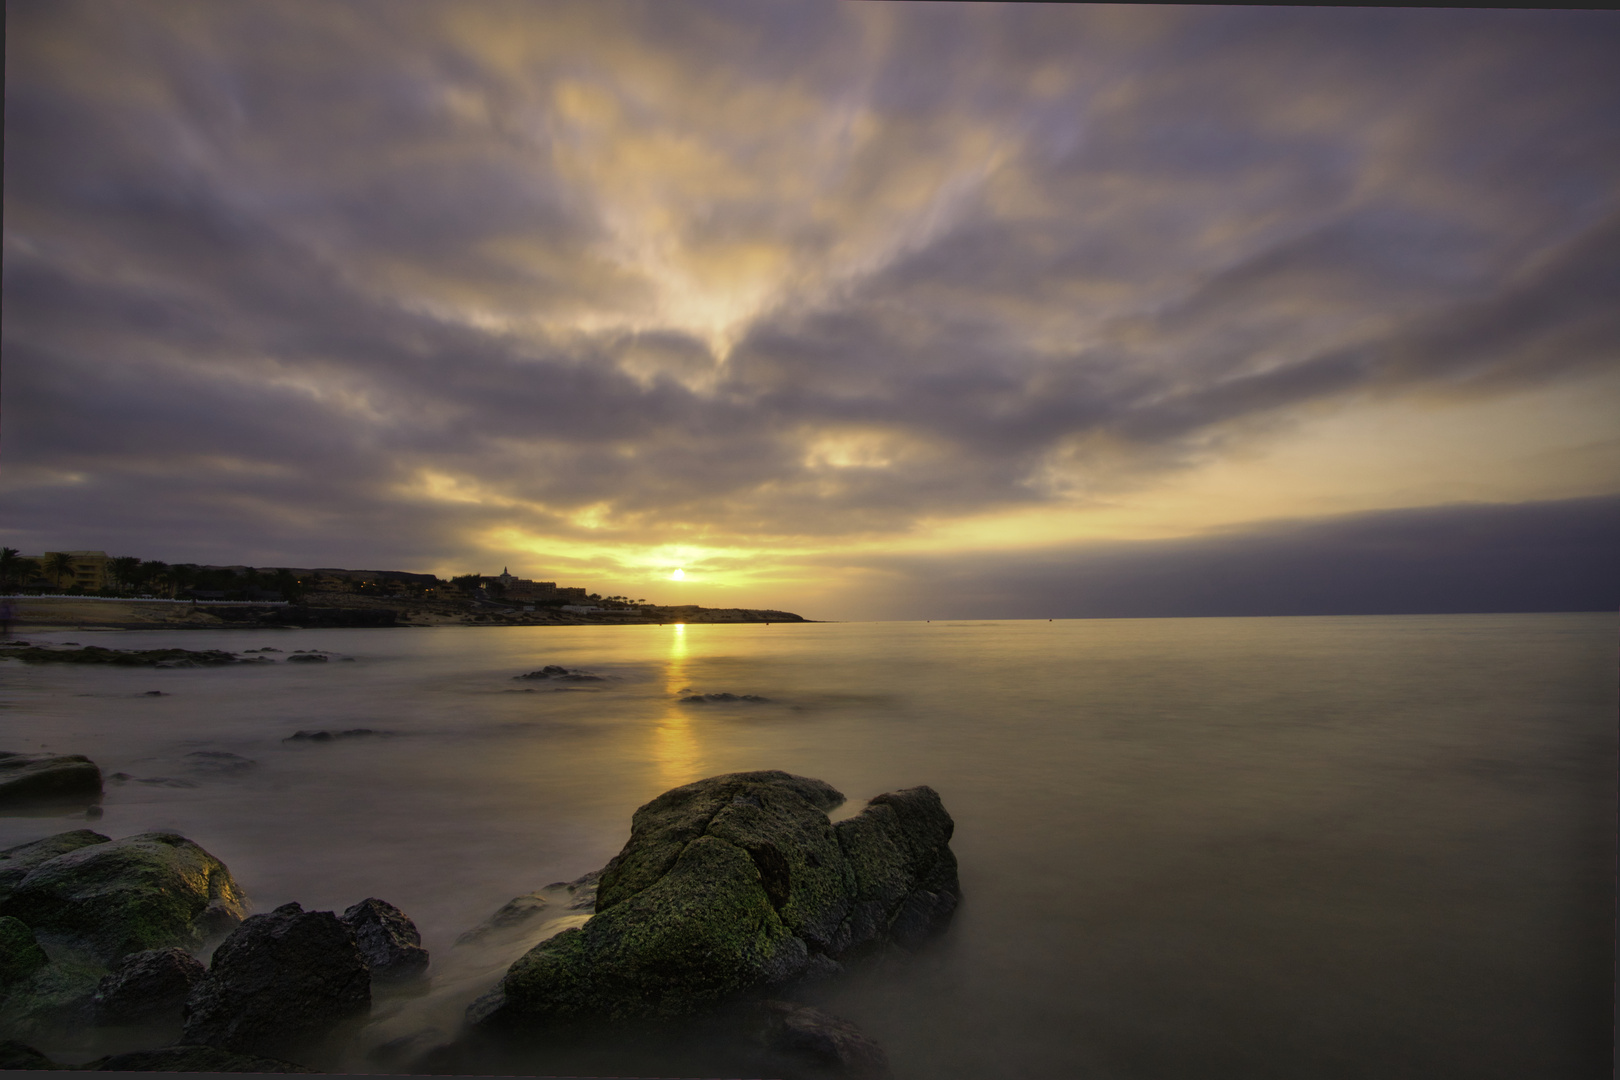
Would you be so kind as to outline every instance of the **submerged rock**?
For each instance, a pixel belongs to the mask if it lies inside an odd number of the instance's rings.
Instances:
[[[313,652],[295,652],[287,656],[285,662],[290,663],[302,662],[307,663],[317,662],[322,663],[328,662],[328,657],[322,654]]]
[[[420,977],[429,965],[429,954],[420,944],[420,935],[414,923],[399,909],[381,899],[369,898],[347,909],[340,920],[353,930],[359,948],[367,962],[374,980],[397,982]]]
[[[230,1052],[206,1045],[178,1045],[154,1050],[138,1051],[111,1055],[78,1067],[82,1069],[100,1071],[208,1072],[289,1074],[313,1074],[316,1070],[290,1062],[277,1059]]]
[[[207,969],[184,949],[177,947],[148,950],[126,956],[107,976],[101,979],[91,1001],[91,1010],[96,1021],[105,1024],[126,1024],[180,1019],[188,994],[204,976]]]
[[[773,1056],[797,1064],[808,1065],[822,1073],[850,1080],[886,1080],[890,1075],[888,1059],[882,1047],[849,1021],[811,1006],[793,1002],[769,1000],[761,1003],[765,1021],[762,1041]]]
[[[194,987],[185,1005],[184,1041],[241,1053],[271,1054],[320,1037],[344,1019],[369,1011],[371,974],[351,928],[331,912],[306,912],[296,903],[288,903],[267,914],[248,917],[215,951],[207,975]]]
[[[525,1027],[552,1022],[679,1016],[704,1010],[743,990],[838,970],[837,956],[887,942],[913,944],[945,923],[959,898],[955,860],[947,845],[954,825],[932,789],[921,787],[876,797],[858,817],[833,825],[825,813],[843,802],[843,796],[822,781],[772,771],[721,775],[668,791],[635,811],[631,839],[601,873],[594,917],[541,943],[512,965],[502,983],[468,1009],[475,1026]]]
[[[284,738],[283,742],[303,741],[314,742],[329,742],[335,740],[378,736],[386,733],[367,728],[356,728],[334,732],[323,730],[300,730],[291,736]]]
[[[155,832],[82,846],[37,863],[0,904],[0,915],[13,915],[40,933],[59,935],[107,964],[131,952],[176,945],[194,949],[239,923],[244,913],[244,897],[223,863],[193,842],[175,833]]]
[[[696,704],[738,702],[765,703],[770,702],[769,698],[751,694],[737,695],[725,692],[719,693],[695,694],[680,699],[681,703],[689,703]]]
[[[234,654],[219,650],[206,650],[196,651],[177,648],[142,650],[121,650],[92,646],[70,649],[33,646],[27,648],[10,650],[4,655],[30,663],[67,663],[126,666],[176,667],[210,666],[240,663],[240,659]],[[65,641],[62,645],[77,645]]]
[[[36,866],[57,856],[86,846],[108,842],[110,838],[88,829],[81,829],[62,833],[0,851],[0,901],[4,900],[21,880]]]
[[[512,678],[523,680],[543,680],[556,679],[566,681],[604,681],[604,677],[578,669],[570,669],[557,665],[548,665],[542,668]]]
[[[492,934],[526,925],[541,914],[558,915],[594,910],[601,871],[594,871],[572,882],[558,882],[511,900],[475,927],[458,936],[455,945],[469,944]]]
[[[81,755],[26,754],[0,751],[0,809],[8,809],[40,803],[77,801],[86,802],[96,799],[102,793],[102,778],[99,768],[89,759]]]

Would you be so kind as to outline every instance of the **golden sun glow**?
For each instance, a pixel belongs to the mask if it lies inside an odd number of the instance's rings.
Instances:
[[[677,568],[670,574],[670,579],[677,581],[684,580],[685,576],[684,569]]]

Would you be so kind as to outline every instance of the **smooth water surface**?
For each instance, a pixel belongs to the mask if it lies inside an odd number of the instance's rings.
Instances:
[[[379,1000],[370,1026],[320,1065],[369,1072],[376,1046],[394,1038],[413,1052],[453,1036],[456,1017],[536,936],[457,948],[454,939],[513,896],[601,867],[625,842],[633,809],[667,788],[721,772],[772,767],[828,780],[851,798],[840,817],[881,791],[929,783],[954,816],[965,901],[947,934],[908,962],[854,972],[799,995],[855,1021],[887,1048],[898,1078],[1593,1077],[1610,1073],[1617,621],[1611,614],[1540,615],[95,633],[30,635],[117,647],[327,649],[354,662],[177,670],[0,666],[0,749],[87,753],[110,775],[100,833],[179,830],[224,860],[261,912],[293,899],[308,909],[339,909],[377,895],[413,916],[434,959],[430,992]],[[0,817],[0,848],[87,823],[81,818]],[[608,676],[566,688],[512,678],[549,663]],[[381,734],[324,743],[283,741],[298,730],[367,728]],[[683,695],[719,692],[763,695],[769,704],[680,704]],[[254,763],[229,770],[194,751],[230,752]]]

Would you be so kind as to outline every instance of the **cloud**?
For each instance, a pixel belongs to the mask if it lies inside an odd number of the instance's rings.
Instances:
[[[931,557],[895,556],[861,561],[861,589],[830,602],[852,618],[1132,618],[1592,611],[1620,610],[1620,569],[1612,555],[1620,546],[1620,497],[1521,504],[1444,506],[1305,521],[1268,522],[1207,537],[1128,544],[1069,545],[1017,554],[966,551]]]
[[[1379,400],[1492,401],[1616,370],[1620,152],[1611,61],[1620,29],[1606,13],[797,3],[589,3],[88,4],[21,1],[8,7],[4,296],[7,543],[131,546],[228,563],[242,547],[300,565],[389,558],[414,567],[482,557],[492,544],[522,543],[539,558],[634,560],[662,544],[700,545],[717,560],[914,535],[943,520],[1120,498],[1280,438],[1304,415]]]

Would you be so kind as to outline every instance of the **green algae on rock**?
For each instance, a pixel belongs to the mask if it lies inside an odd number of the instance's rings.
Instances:
[[[499,986],[469,1007],[468,1020],[479,1027],[518,1028],[554,1023],[682,1016],[706,1010],[741,992],[840,969],[837,957],[885,943],[914,944],[946,924],[959,898],[955,859],[947,846],[954,826],[933,789],[920,787],[878,796],[858,817],[834,824],[826,816],[844,797],[824,782],[774,770],[717,776],[668,791],[635,811],[630,841],[602,872],[593,919],[540,943],[513,964]]]
[[[110,838],[88,829],[80,829],[57,834],[0,851],[0,901],[4,900],[34,867],[59,855],[87,846],[108,842]]]
[[[223,863],[195,843],[173,832],[154,832],[79,847],[35,864],[0,903],[0,915],[13,915],[40,934],[61,938],[107,964],[131,952],[177,945],[193,950],[238,924],[245,913],[245,898]]]

